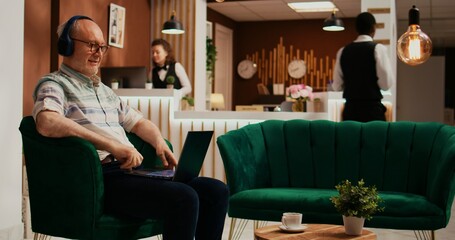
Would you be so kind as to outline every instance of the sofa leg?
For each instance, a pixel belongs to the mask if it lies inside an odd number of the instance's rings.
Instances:
[[[34,233],[34,238],[32,239],[37,240],[50,240],[51,238],[52,237],[44,234],[36,233]]]
[[[231,218],[231,222],[228,239],[231,240],[239,240],[247,224],[248,220],[246,219],[239,219],[239,225],[236,229],[237,218]]]
[[[435,240],[435,231],[433,230],[429,231],[419,230],[415,230],[414,232],[416,239],[421,240]]]

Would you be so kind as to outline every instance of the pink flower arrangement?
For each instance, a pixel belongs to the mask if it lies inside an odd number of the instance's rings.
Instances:
[[[287,89],[286,94],[289,97],[293,99],[306,101],[309,100],[309,101],[313,101],[314,96],[312,91],[314,90],[309,86],[304,84],[295,84],[297,85],[292,85]]]

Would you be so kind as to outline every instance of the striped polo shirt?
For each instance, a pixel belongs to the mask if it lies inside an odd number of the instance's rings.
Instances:
[[[105,137],[116,140],[129,146],[133,146],[129,141],[124,131],[130,131],[139,120],[143,117],[142,113],[130,107],[124,102],[108,87],[101,82],[99,77],[95,75],[90,78],[62,64],[59,70],[49,74],[40,79],[35,89],[33,96],[34,102],[33,116],[35,120],[38,113],[44,110],[48,110],[56,112],[76,122],[82,126]],[[101,161],[110,153],[102,150],[97,150]]]

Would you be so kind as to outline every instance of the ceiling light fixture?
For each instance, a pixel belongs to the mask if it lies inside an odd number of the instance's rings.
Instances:
[[[432,42],[428,35],[421,31],[419,23],[419,9],[414,5],[409,11],[409,26],[406,32],[398,39],[397,46],[397,51],[399,59],[405,63],[412,66],[418,65],[424,63],[431,56],[432,50]]]
[[[342,31],[345,29],[344,26],[343,21],[335,16],[336,11],[334,9],[330,16],[326,19],[324,21],[323,30],[326,31]]]
[[[177,21],[175,17],[176,13],[175,8],[175,0],[173,3],[174,9],[171,14],[170,20],[165,22],[163,25],[162,31],[161,32],[165,34],[182,34],[185,32],[182,25],[179,21]]]
[[[323,1],[319,2],[296,2],[288,3],[288,6],[297,12],[329,12],[334,10],[334,8],[337,12],[338,10],[334,4],[330,1]]]

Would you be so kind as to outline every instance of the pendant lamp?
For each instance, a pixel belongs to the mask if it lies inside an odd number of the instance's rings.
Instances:
[[[173,10],[169,21],[166,21],[163,25],[162,31],[161,32],[165,34],[182,34],[185,32],[182,25],[179,21],[177,21],[175,16],[177,11]],[[175,0],[173,3],[175,10]]]
[[[432,50],[432,42],[428,35],[423,32],[420,28],[419,21],[419,9],[414,5],[409,11],[409,25],[407,30],[398,40],[397,44],[397,48],[398,58],[405,63],[412,66],[418,65],[424,63],[431,56]]]
[[[335,11],[333,11],[329,17],[324,21],[323,30],[328,31],[343,31],[345,28],[342,20],[337,18],[335,15]]]

